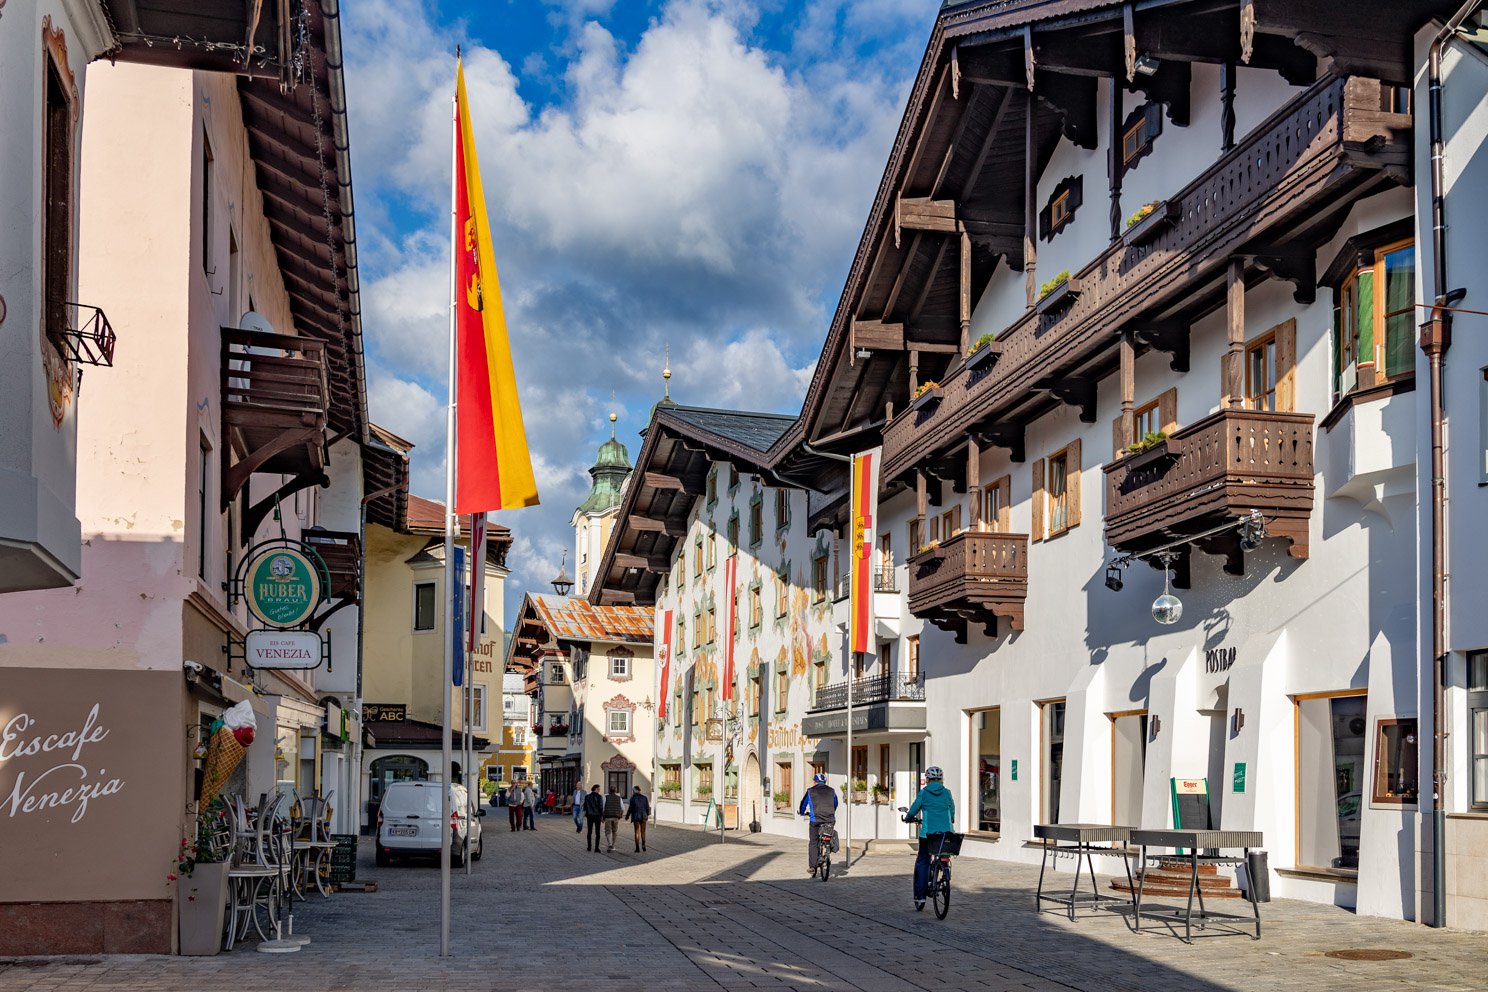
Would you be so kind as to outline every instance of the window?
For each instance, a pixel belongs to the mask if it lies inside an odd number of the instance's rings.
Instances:
[[[242,315],[239,302],[242,277],[241,253],[235,231],[229,228],[229,260],[226,292],[228,305],[227,321],[234,326],[238,324]]]
[[[1150,434],[1162,432],[1162,423],[1158,401],[1154,400],[1137,409],[1134,413],[1134,434],[1133,441],[1138,441]]]
[[[1276,341],[1273,333],[1247,344],[1245,355],[1245,405],[1247,409],[1271,411],[1276,410]]]
[[[828,667],[825,660],[817,660],[813,666],[813,685],[814,689],[819,690],[827,684],[828,672]]]
[[[1371,249],[1355,250],[1354,265],[1335,278],[1333,390],[1336,396],[1414,374],[1416,327],[1414,299],[1415,279],[1415,250],[1413,241],[1406,240]]]
[[[694,613],[693,620],[693,634],[692,647],[696,649],[702,646],[703,640],[703,627],[701,610],[700,609]]]
[[[708,474],[706,482],[706,503],[711,506],[717,502],[717,474],[718,470],[716,466]]]
[[[737,467],[731,463],[729,466],[729,476],[728,487],[730,492],[737,490],[740,482],[740,476]]]
[[[1414,805],[1418,802],[1419,783],[1418,720],[1414,718],[1382,719],[1377,721],[1374,783],[1372,801],[1379,804]]]
[[[788,586],[785,573],[776,573],[775,578],[775,590],[777,607],[776,618],[780,619],[786,617],[788,610]]]
[[[998,532],[1007,532],[1010,528],[1010,514],[1011,502],[1010,495],[1011,479],[1010,475],[1005,475],[983,489],[981,520],[983,529]]]
[[[892,789],[891,751],[891,745],[884,743],[879,746],[878,778],[876,784],[886,798]]]
[[[971,828],[977,831],[995,833],[1000,832],[1000,786],[1001,782],[1000,751],[1000,708],[970,712],[971,732],[971,754],[976,804],[970,815]]]
[[[1297,776],[1297,866],[1319,869],[1357,870],[1359,861],[1361,806],[1365,786],[1366,716],[1366,696],[1360,693],[1296,697]]]
[[[716,538],[711,532],[706,539],[706,563],[707,569],[711,570],[716,567],[716,551],[717,545]]]
[[[894,562],[892,548],[892,533],[884,532],[878,535],[879,576],[878,588],[885,591],[894,591]]]
[[[756,628],[762,625],[762,613],[761,590],[760,584],[756,582],[750,586],[750,626]]]
[[[1041,811],[1044,823],[1059,823],[1064,729],[1066,700],[1060,699],[1040,703],[1041,749]]]
[[[73,282],[74,112],[72,87],[64,80],[65,65],[58,66],[59,53],[53,51],[48,58],[45,73],[44,170],[43,256],[42,305],[45,332],[61,351],[69,323],[68,302],[74,299]]]
[[[851,753],[851,764],[850,787],[854,792],[861,791],[866,788],[868,769],[867,746],[853,746]]]
[[[1467,683],[1468,693],[1471,772],[1471,801],[1474,809],[1488,809],[1488,651],[1469,652],[1467,659],[1468,679]]]
[[[783,649],[776,662],[773,705],[776,713],[783,713],[787,710],[790,686],[790,677],[788,660]]]
[[[1082,205],[1082,179],[1078,176],[1070,176],[1061,181],[1051,192],[1049,200],[1039,213],[1039,236],[1041,240],[1049,241],[1072,221],[1076,211]]]
[[[917,554],[924,544],[922,538],[922,521],[917,517],[910,520],[907,527],[908,546],[910,555]]]
[[[713,789],[713,767],[712,762],[696,764],[693,768],[694,787],[695,799],[706,801],[712,797]]]
[[[727,525],[727,537],[731,554],[738,551],[739,545],[740,520],[738,512],[734,510],[729,519]]]
[[[1142,822],[1142,800],[1145,778],[1145,756],[1148,737],[1148,715],[1144,710],[1110,714],[1112,729],[1112,824],[1138,824]]]
[[[203,132],[203,161],[201,194],[202,198],[200,202],[202,242],[201,247],[203,272],[209,276],[216,274],[212,263],[212,243],[215,231],[212,223],[215,176],[214,156],[209,137]],[[236,320],[239,315],[231,315],[231,319]]]
[[[920,638],[918,634],[907,638],[904,654],[904,668],[903,675],[906,681],[912,683],[918,683],[920,676]]]
[[[750,546],[754,547],[762,542],[763,528],[762,497],[756,496],[750,503]]]
[[[681,781],[681,763],[663,763],[661,767],[662,776],[661,791],[665,792],[680,791]]]
[[[789,491],[785,489],[777,489],[775,495],[775,517],[777,530],[786,528],[790,521]]]
[[[686,636],[686,625],[685,620],[679,613],[676,622],[675,642],[679,650],[685,650],[687,645]]]
[[[608,735],[612,737],[628,737],[631,733],[631,711],[627,709],[608,709],[607,713]]]
[[[198,525],[197,532],[198,554],[198,577],[206,581],[208,533],[207,523],[209,516],[210,461],[211,447],[205,435],[201,435],[199,441],[198,506]]]
[[[1122,172],[1133,169],[1141,159],[1151,152],[1156,138],[1162,131],[1162,103],[1150,102],[1135,109],[1125,120],[1122,131]]]
[[[747,691],[748,695],[746,702],[751,720],[758,720],[761,712],[761,698],[763,677],[756,664],[750,673]]]
[[[704,565],[703,538],[700,536],[695,539],[693,562],[694,566],[693,571],[694,577],[702,576]]]
[[[436,585],[432,582],[415,583],[414,626],[414,631],[431,631],[435,629]]]
[[[628,655],[620,654],[611,654],[610,659],[610,678],[615,679],[627,679],[631,677],[630,663],[631,659]]]
[[[789,811],[794,811],[794,787],[793,762],[789,760],[776,761],[773,782],[776,804],[784,803]]]
[[[526,766],[513,766],[512,771],[512,777],[514,782],[526,782],[528,775]]]
[[[940,535],[942,540],[948,540],[962,531],[962,507],[958,504],[944,511],[940,516]]]
[[[480,684],[472,683],[471,688],[472,695],[471,708],[471,715],[473,730],[486,730],[486,710],[485,695],[486,687]]]
[[[1058,536],[1080,523],[1081,442],[1077,439],[1066,448],[1050,456],[1047,461],[1039,458],[1032,467],[1032,539],[1036,541]]]
[[[736,640],[738,639],[740,628],[740,620],[737,599],[737,591],[731,588],[725,592],[730,601],[730,607],[731,629],[729,633],[731,639]]]
[[[1123,430],[1123,419],[1119,414],[1113,422],[1113,457],[1119,458],[1129,454],[1127,446],[1155,433],[1170,435],[1178,429],[1176,416],[1177,388],[1170,388],[1148,402],[1136,407],[1133,412],[1132,437],[1126,437]]]
[[[813,574],[813,603],[821,603],[826,600],[828,589],[828,559],[824,554],[814,558],[812,562]]]
[[[705,632],[706,643],[711,645],[715,643],[716,639],[716,612],[715,608],[710,606],[707,610],[705,616],[706,631]]]
[[[498,765],[490,765],[485,768],[486,776],[486,780],[492,782],[502,782],[503,771],[502,767]]]

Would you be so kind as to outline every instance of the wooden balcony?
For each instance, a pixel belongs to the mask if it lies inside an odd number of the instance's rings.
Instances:
[[[945,630],[955,632],[958,643],[965,643],[969,624],[982,624],[988,637],[996,636],[998,616],[1007,619],[1011,630],[1022,630],[1028,579],[1028,535],[977,531],[965,531],[909,559],[909,611]]]
[[[1300,94],[1164,204],[1165,224],[1149,238],[1116,241],[1071,278],[1079,283],[1079,297],[1054,312],[1031,309],[996,336],[1002,352],[995,366],[958,366],[941,379],[940,401],[903,410],[884,429],[884,478],[898,479],[911,468],[957,449],[971,434],[1021,453],[1021,425],[1041,414],[1052,398],[1080,406],[1083,420],[1094,422],[1094,377],[1109,373],[1111,352],[1125,327],[1152,334],[1171,353],[1174,370],[1187,371],[1189,323],[1219,303],[1228,262],[1237,256],[1295,284],[1296,297],[1310,302],[1315,291],[1314,248],[1330,238],[1342,213],[1360,198],[1408,180],[1411,116],[1383,111],[1383,90],[1378,80],[1328,77]]]
[[[343,608],[359,604],[362,584],[362,552],[359,535],[354,532],[332,531],[316,527],[303,533],[303,540],[319,554],[326,568],[329,579],[327,596],[330,606],[315,616],[311,626],[318,630],[330,616]]]
[[[221,383],[223,432],[236,460],[224,458],[223,508],[232,501],[255,472],[291,475],[292,479],[281,489],[252,507],[244,514],[244,533],[250,536],[274,502],[292,492],[326,482],[326,430],[330,398],[324,342],[304,337],[224,327],[221,348]]]
[[[1167,441],[1140,454],[1126,456],[1106,466],[1106,541],[1115,551],[1141,553],[1217,529],[1259,511],[1265,520],[1266,534],[1290,541],[1289,553],[1296,558],[1308,557],[1308,526],[1314,498],[1313,415],[1225,409],[1174,433]],[[1244,567],[1237,526],[1199,540],[1200,549],[1228,556],[1227,569],[1238,574]]]

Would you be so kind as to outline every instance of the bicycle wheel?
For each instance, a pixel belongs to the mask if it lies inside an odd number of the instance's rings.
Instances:
[[[830,876],[831,868],[831,864],[830,849],[822,851],[820,858],[820,876],[822,881],[826,882]]]
[[[943,869],[936,872],[933,879],[932,894],[935,911],[938,919],[946,919],[950,906],[951,890],[949,872]]]

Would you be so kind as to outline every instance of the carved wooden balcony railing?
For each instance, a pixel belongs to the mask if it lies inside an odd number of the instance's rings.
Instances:
[[[1308,526],[1314,498],[1313,415],[1226,408],[1178,431],[1156,448],[1106,464],[1106,543],[1117,551],[1141,554],[1193,535],[1200,535],[1259,510],[1265,521],[1267,535],[1290,540],[1290,554],[1297,559],[1308,557]],[[1230,557],[1229,570],[1238,571],[1242,564],[1238,528],[1203,539],[1200,548]]]
[[[244,512],[243,535],[250,536],[279,499],[312,485],[326,484],[326,428],[330,397],[324,343],[304,337],[224,327],[221,346],[221,386],[223,429],[236,461],[223,457],[222,506],[226,508],[256,472],[291,475],[285,485]]]
[[[958,367],[940,381],[941,400],[899,413],[884,429],[884,477],[892,479],[940,452],[959,446],[970,432],[996,433],[1006,427],[1003,417],[1044,387],[1053,374],[1087,363],[1118,340],[1117,330],[1141,321],[1191,295],[1195,287],[1217,283],[1233,254],[1257,251],[1258,244],[1283,244],[1318,225],[1324,208],[1405,179],[1410,151],[1411,115],[1383,112],[1381,83],[1357,77],[1327,77],[1286,105],[1167,202],[1172,221],[1151,239],[1133,245],[1118,239],[1074,277],[1081,287],[1078,298],[1054,314],[1031,310],[997,335],[1002,354],[995,366]],[[1298,296],[1310,298],[1315,288],[1312,248],[1307,246],[1296,271],[1272,264],[1271,271],[1296,283]],[[1081,416],[1093,423],[1094,388],[1089,388]],[[1185,331],[1183,345],[1182,370],[1187,364]]]
[[[954,633],[959,643],[965,643],[969,624],[982,624],[988,636],[995,636],[998,616],[1006,618],[1012,630],[1021,630],[1028,583],[1028,535],[967,530],[909,559],[909,612]]]
[[[354,532],[333,531],[316,527],[305,532],[302,539],[319,554],[326,567],[329,578],[328,598],[329,607],[316,615],[311,626],[318,630],[331,615],[348,606],[357,605],[360,601],[362,582],[362,555],[359,535]]]

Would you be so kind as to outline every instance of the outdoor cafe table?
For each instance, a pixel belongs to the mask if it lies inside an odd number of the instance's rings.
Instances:
[[[1217,934],[1245,934],[1259,940],[1261,925],[1254,880],[1248,884],[1246,893],[1252,908],[1251,916],[1217,912],[1206,908],[1199,878],[1199,865],[1234,865],[1245,863],[1251,850],[1263,844],[1261,832],[1200,829],[1163,829],[1159,830],[1132,830],[1130,840],[1141,848],[1142,871],[1138,875],[1133,912],[1133,929],[1140,933],[1143,917],[1184,923],[1184,941],[1191,943],[1195,915],[1193,902],[1197,895],[1199,928],[1208,930],[1213,927]],[[1184,908],[1173,907],[1143,908],[1143,885],[1148,851],[1151,847],[1181,849],[1178,855],[1162,856],[1163,860],[1189,863],[1190,884]],[[1241,856],[1225,855],[1225,851],[1242,851]]]
[[[1036,910],[1044,912],[1043,902],[1051,902],[1065,907],[1070,920],[1075,921],[1077,905],[1086,905],[1098,909],[1105,902],[1128,902],[1124,897],[1100,894],[1094,871],[1093,854],[1119,855],[1127,873],[1128,891],[1133,891],[1129,858],[1124,847],[1109,846],[1117,844],[1125,845],[1130,842],[1133,831],[1131,827],[1093,824],[1039,824],[1034,827],[1035,838],[1045,841],[1036,898]],[[1073,854],[1075,861],[1075,877],[1068,895],[1044,894],[1045,872],[1051,853],[1056,860],[1061,854]],[[1091,891],[1087,894],[1079,891],[1082,866],[1089,869]]]

